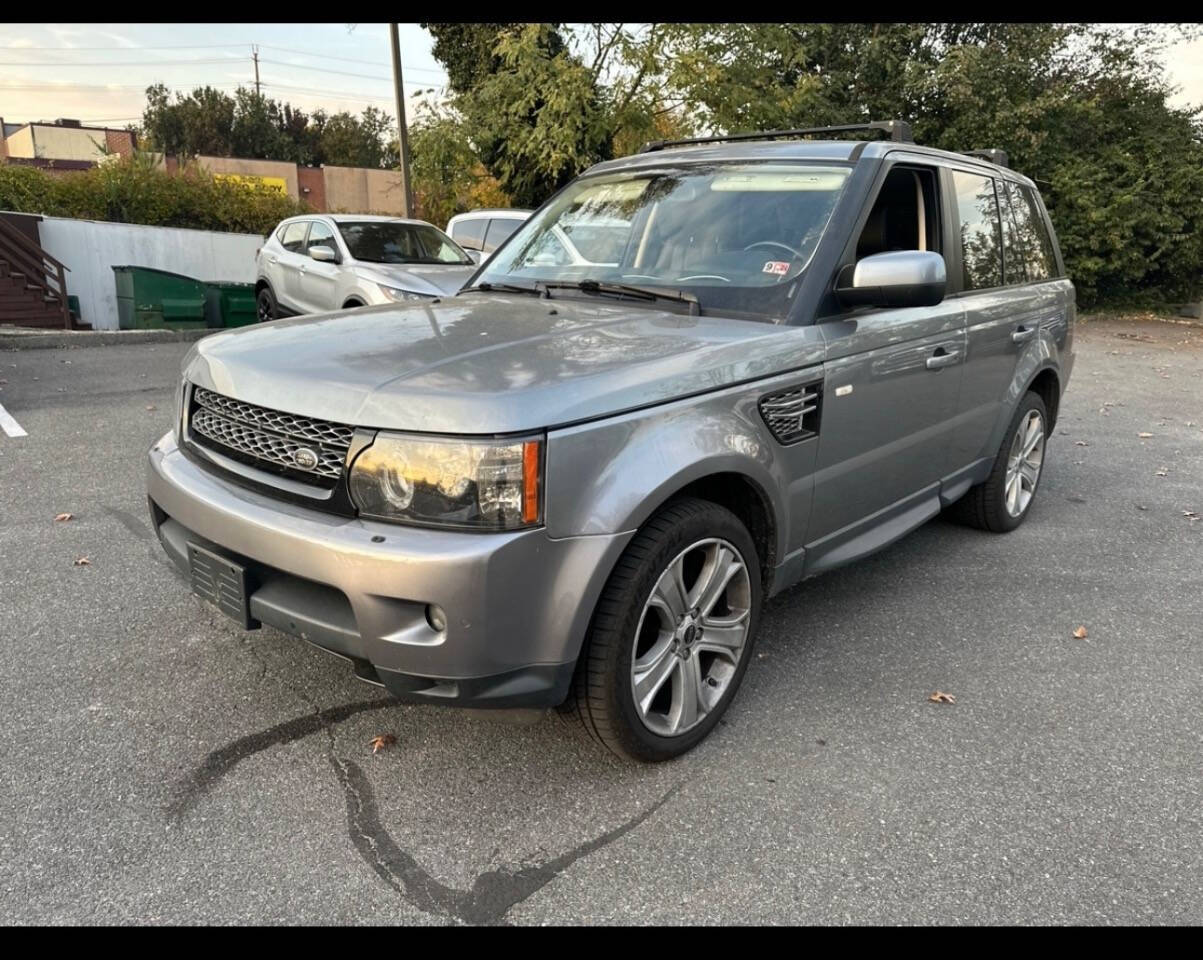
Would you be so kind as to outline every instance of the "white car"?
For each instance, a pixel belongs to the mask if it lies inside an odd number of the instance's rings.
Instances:
[[[474,255],[476,260],[485,260],[530,217],[532,210],[506,208],[502,209],[478,209],[454,216],[448,222],[446,231],[456,243]]]
[[[436,227],[424,221],[381,216],[342,214],[314,214],[282,220],[257,253],[256,299],[258,320],[263,321],[291,315],[316,313],[354,307],[423,300],[457,292],[478,267],[465,251]]]

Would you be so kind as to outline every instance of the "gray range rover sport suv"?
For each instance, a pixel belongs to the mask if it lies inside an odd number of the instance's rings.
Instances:
[[[747,670],[764,598],[883,547],[946,509],[988,532],[1014,531],[1030,513],[1071,366],[1075,297],[1038,189],[997,155],[947,153],[914,145],[903,121],[862,126],[890,136],[877,140],[830,139],[845,127],[650,145],[636,155],[595,165],[547,201],[454,296],[266,323],[205,337],[185,357],[175,426],[148,451],[149,508],[161,543],[196,592],[249,630],[264,623],[350,660],[356,674],[404,701],[482,707],[557,707],[615,753],[660,761],[690,750],[716,726]]]

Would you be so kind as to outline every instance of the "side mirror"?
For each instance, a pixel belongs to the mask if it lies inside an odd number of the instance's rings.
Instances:
[[[841,302],[847,306],[911,307],[937,305],[943,300],[946,292],[946,270],[943,257],[937,253],[924,251],[894,251],[865,257],[856,263],[845,266],[838,274],[835,293]]]
[[[480,264],[482,257],[480,251],[468,248],[464,248],[466,255],[472,260],[474,264]]]
[[[339,263],[339,256],[335,249],[326,245],[317,245],[309,248],[309,254],[312,259],[324,262]]]

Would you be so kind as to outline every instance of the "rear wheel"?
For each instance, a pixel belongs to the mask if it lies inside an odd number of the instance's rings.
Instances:
[[[259,290],[256,299],[257,322],[266,322],[276,319],[278,315],[277,303],[270,287],[264,286]]]
[[[575,676],[573,696],[565,710],[574,713],[592,737],[617,754],[643,761],[663,761],[687,752],[709,733],[732,701],[750,658],[761,599],[760,569],[753,539],[736,516],[721,506],[698,499],[682,499],[663,508],[638,533],[620,559],[600,598]]]
[[[986,481],[972,488],[950,511],[955,518],[969,525],[994,532],[1008,532],[1018,527],[1026,518],[1037,490],[1043,467],[1048,418],[1044,400],[1034,392],[1028,392],[1021,402],[1004,437],[991,472]]]

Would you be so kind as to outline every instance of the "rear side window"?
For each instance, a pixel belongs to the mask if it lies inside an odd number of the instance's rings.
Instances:
[[[1007,190],[1011,211],[1011,216],[1017,241],[1018,253],[1022,258],[1027,281],[1034,282],[1049,279],[1057,273],[1051,238],[1034,192],[1031,188],[1008,182]],[[1008,282],[1018,282],[1016,278],[1008,275]],[[1008,263],[1012,262],[1008,253]]]
[[[497,218],[489,221],[489,225],[484,238],[484,251],[491,252],[507,239],[521,226],[523,221],[507,218]]]
[[[307,220],[288,224],[279,231],[277,235],[282,247],[291,252],[299,252],[304,244],[308,224]]]
[[[451,238],[464,247],[481,251],[483,247],[484,233],[489,220],[484,219],[470,219],[455,224],[452,231]]]
[[[953,170],[953,178],[960,232],[964,273],[964,285],[966,290],[981,289],[1001,286],[1003,281],[1002,258],[1002,235],[999,211],[992,178]]]

